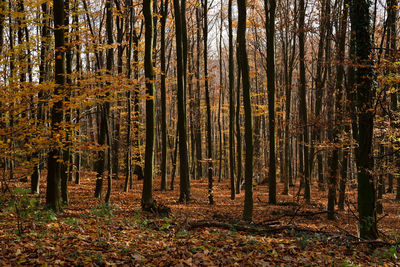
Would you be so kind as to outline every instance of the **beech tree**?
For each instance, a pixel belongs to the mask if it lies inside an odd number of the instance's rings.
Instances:
[[[153,189],[153,175],[154,169],[153,165],[154,149],[154,123],[155,117],[154,111],[155,107],[154,92],[154,82],[153,61],[152,57],[153,45],[153,23],[152,0],[147,1],[143,1],[143,11],[145,19],[145,72],[147,93],[146,106],[146,139],[145,162],[143,185],[142,204],[143,209],[151,209],[153,205],[152,193]]]
[[[179,144],[180,166],[180,194],[179,201],[183,202],[190,201],[189,167],[188,162],[187,135],[186,112],[186,96],[185,89],[186,79],[185,81],[186,73],[186,66],[184,54],[183,42],[184,42],[182,22],[183,20],[182,15],[182,11],[186,10],[186,1],[173,0],[175,16],[176,47],[177,63],[177,86],[178,108],[178,128]]]
[[[245,140],[246,148],[245,171],[245,199],[243,215],[243,220],[251,221],[253,214],[253,183],[252,185],[253,177],[253,124],[250,92],[251,90],[250,86],[249,67],[247,55],[246,40],[246,19],[247,15],[246,6],[246,0],[238,0],[238,31],[237,35],[238,41],[238,52],[240,56],[241,74],[241,78],[243,85],[243,93],[245,116]]]
[[[275,18],[276,0],[265,0],[264,3],[266,18],[267,46],[267,74],[268,98],[269,130],[269,202],[272,204],[276,204],[276,166],[275,143],[275,54],[274,50],[275,30]]]
[[[54,71],[56,85],[54,91],[54,98],[58,100],[53,105],[51,112],[51,135],[57,143],[57,136],[60,130],[60,125],[62,121],[62,107],[63,103],[60,97],[62,91],[65,84],[65,55],[64,19],[64,0],[54,0],[53,3],[54,28],[55,48],[55,73]],[[61,155],[60,144],[55,144],[48,154],[47,167],[47,172],[46,205],[55,212],[61,211],[61,191],[60,193],[61,166],[58,159]]]
[[[359,170],[358,177],[358,207],[359,217],[360,237],[368,239],[374,239],[378,237],[376,214],[376,191],[373,177],[371,171],[374,166],[372,147],[374,121],[373,106],[373,99],[375,91],[373,77],[373,70],[371,57],[372,45],[370,33],[371,16],[370,13],[370,1],[364,0],[356,0],[351,2],[350,9],[350,14],[351,22],[354,28],[355,36],[355,54],[356,74],[357,106],[359,110],[358,119],[359,128],[358,135],[358,139],[359,147],[357,153],[357,166]]]

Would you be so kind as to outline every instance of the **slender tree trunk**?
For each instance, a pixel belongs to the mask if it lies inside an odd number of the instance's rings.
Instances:
[[[152,58],[153,44],[153,23],[152,0],[143,2],[143,10],[145,21],[145,71],[147,94],[148,96],[146,100],[146,137],[145,160],[142,200],[142,208],[146,210],[152,209],[154,204],[152,196],[153,186],[153,175],[154,169],[153,165],[154,151],[154,144],[155,134],[154,130],[155,120],[154,85],[153,81],[154,77]]]
[[[190,200],[189,174],[188,161],[187,136],[186,125],[186,118],[185,83],[185,79],[186,75],[184,74],[185,70],[183,46],[183,36],[182,32],[183,30],[182,23],[181,8],[179,0],[174,0],[175,22],[176,39],[177,69],[177,84],[178,90],[177,94],[178,98],[178,120],[179,142],[180,166],[180,193],[179,202],[185,202]]]
[[[387,26],[390,33],[387,38],[390,39],[390,50],[389,48],[390,61],[394,63],[396,60],[395,51],[397,51],[397,25],[398,9],[399,1],[395,0],[388,0],[388,17]],[[397,90],[392,90],[391,96],[391,110],[395,115],[398,111],[398,94]],[[389,173],[389,181],[388,192],[393,194],[394,190],[393,181],[394,175]],[[395,175],[397,176],[397,181],[396,200],[400,200],[400,179],[399,175]],[[390,159],[392,163],[395,163],[396,161],[395,157],[393,157]],[[396,89],[399,87],[396,85]]]
[[[236,129],[237,151],[237,169],[236,190],[236,194],[239,194],[241,190],[242,180],[242,142],[241,137],[240,118],[241,96],[241,89],[240,91],[241,85],[241,77],[242,73],[240,59],[240,54],[238,46],[236,51],[237,61],[237,80],[236,101]]]
[[[253,179],[253,133],[252,110],[251,105],[249,68],[246,45],[246,0],[238,0],[238,46],[239,44],[238,51],[240,54],[240,59],[243,87],[243,93],[245,116],[245,140],[246,148],[245,171],[245,198],[243,215],[243,219],[247,221],[252,221],[253,213],[253,187],[252,183]]]
[[[230,174],[231,195],[231,199],[234,200],[236,195],[235,192],[235,151],[234,142],[235,116],[234,111],[235,113],[234,106],[234,60],[233,41],[232,18],[232,0],[229,0],[228,6],[229,40],[229,157],[230,171],[229,176]]]
[[[186,0],[181,0],[181,6],[180,4],[181,12],[181,20],[182,48],[183,70],[183,96],[182,123],[181,125],[184,129],[187,135],[184,137],[185,143],[186,149],[181,149],[178,151],[183,152],[184,158],[181,157],[180,168],[183,166],[188,169],[183,171],[186,173],[182,176],[182,169],[180,169],[180,179],[184,178],[185,179],[184,183],[179,182],[184,186],[183,190],[181,192],[185,191],[184,195],[186,195],[186,201],[190,201],[190,174],[189,170],[190,166],[189,162],[188,141],[187,133],[188,125],[186,117],[187,117],[186,102],[187,104],[187,89],[188,81],[187,77],[188,71],[188,38],[187,33],[186,10]]]
[[[300,86],[299,90],[300,100],[300,114],[301,122],[303,126],[302,143],[303,154],[304,159],[303,172],[301,173],[305,188],[304,197],[308,204],[311,200],[311,193],[309,171],[309,167],[308,138],[307,112],[307,108],[306,95],[307,91],[306,89],[305,56],[305,9],[306,9],[304,0],[300,0],[299,5],[299,64]]]
[[[322,121],[321,110],[322,112],[322,102],[324,91],[325,78],[323,80],[324,62],[324,48],[326,40],[326,27],[327,17],[326,6],[331,1],[325,0],[320,4],[322,5],[320,30],[318,48],[316,76],[315,87],[316,85],[316,100],[315,113],[316,121],[318,122]],[[317,153],[318,175],[318,184],[319,190],[324,190],[325,186],[324,185],[323,155],[321,151]],[[321,123],[317,123],[317,126],[313,126],[312,140],[321,143],[323,142],[322,133],[322,128],[318,126]],[[314,152],[313,150],[311,154],[313,156]]]
[[[110,103],[108,99],[104,103],[99,105],[100,113],[99,135],[98,140],[99,145],[103,146],[107,144],[107,136],[110,134],[109,123]],[[96,168],[97,176],[95,191],[95,198],[102,198],[102,189],[103,185],[104,171],[106,166],[108,150],[112,147],[107,147],[109,148],[104,149],[99,152],[99,156],[97,160],[95,168]],[[106,22],[107,44],[111,46],[113,43],[112,26],[112,0],[107,0],[105,8],[106,8]],[[112,74],[113,64],[113,48],[107,48],[106,63],[107,74],[110,75]],[[106,97],[108,97],[110,93],[106,93]],[[111,175],[109,172],[109,176]]]
[[[127,102],[127,134],[126,139],[127,149],[125,157],[125,173],[124,192],[128,192],[129,187],[129,183],[132,179],[132,160],[131,162],[132,154],[132,121],[131,90],[129,87],[126,94]],[[132,72],[132,46],[133,42],[134,20],[134,12],[132,0],[127,0],[129,8],[129,26],[128,45],[126,54],[127,62],[126,61],[127,69],[127,78],[131,80]]]
[[[276,154],[275,139],[276,135],[275,128],[275,53],[274,49],[275,37],[275,18],[276,0],[264,0],[266,18],[267,46],[267,76],[268,98],[269,131],[269,149],[270,147],[269,156],[269,203],[276,204]]]
[[[78,74],[78,78],[80,78],[81,72],[81,62],[80,41],[80,37],[78,31],[79,19],[79,15],[77,11],[78,5],[78,1],[74,1],[74,7],[73,11],[74,11],[73,21],[75,29],[76,36],[75,38],[76,46],[75,44],[76,54],[76,73]],[[75,173],[75,184],[80,184],[81,161],[81,155],[82,153],[80,148],[78,148],[76,152],[74,153],[75,159],[74,157]],[[76,108],[76,123],[77,127],[76,134],[76,139],[81,140],[81,134],[80,117],[80,107]],[[79,94],[79,90],[80,89],[76,90],[76,94]],[[79,81],[78,80],[78,89],[80,85]]]
[[[213,175],[212,152],[212,136],[211,113],[211,108],[209,87],[208,76],[208,15],[207,17],[208,9],[208,0],[203,0],[203,9],[204,15],[203,34],[204,48],[203,46],[204,68],[205,92],[205,97],[207,113],[207,152],[208,174],[208,194],[209,204],[214,204],[213,191]]]
[[[141,163],[142,161],[140,151],[140,138],[139,134],[140,128],[139,113],[140,115],[139,101],[139,97],[140,83],[136,82],[134,90],[134,112],[135,116],[134,125],[134,148],[135,148],[133,174],[137,176],[139,181],[143,179],[143,169]],[[140,36],[137,35],[137,31],[134,26],[133,35],[133,44],[134,50],[133,56],[134,66],[134,77],[135,81],[139,81],[139,40]],[[130,175],[129,188],[132,189],[133,187],[133,175]]]
[[[113,121],[113,128],[114,142],[112,142],[112,155],[113,159],[112,164],[113,175],[116,180],[119,176],[120,165],[119,167],[119,152],[120,148],[119,145],[121,141],[121,135],[120,131],[121,127],[120,125],[121,121],[121,113],[119,109],[113,111],[112,117]],[[123,57],[124,47],[123,43],[124,35],[124,18],[121,14],[122,10],[119,1],[115,1],[118,14],[116,17],[117,39],[117,72],[119,77],[122,77],[123,71]],[[118,107],[122,105],[119,100],[117,103]]]
[[[63,161],[61,164],[61,188],[62,204],[67,206],[69,202],[68,189],[69,174],[70,170],[69,163],[71,151],[70,147],[71,145],[71,126],[70,128],[71,120],[71,114],[69,108],[64,111],[64,121],[66,125],[64,128],[65,132],[65,140],[63,140],[63,149],[62,153],[63,157]],[[64,0],[64,21],[65,41],[66,51],[65,55],[66,59],[66,87],[67,89],[64,96],[64,103],[68,103],[70,99],[71,76],[72,70],[72,56],[70,44],[69,32],[70,0]]]
[[[46,58],[47,52],[49,34],[48,25],[48,4],[44,2],[41,6],[42,14],[42,26],[41,31],[42,37],[40,55],[39,78],[39,84],[41,84],[46,80],[48,73],[46,66],[47,62]],[[31,176],[31,193],[35,194],[39,193],[40,180],[41,168],[39,162],[34,168],[34,170]],[[43,100],[44,92],[40,91],[38,95],[38,102],[39,100],[38,109],[37,120],[38,125],[43,125],[44,117],[44,105]],[[40,153],[38,153],[33,157],[37,157],[40,162]]]
[[[165,39],[166,23],[168,12],[168,0],[161,0],[161,16],[162,14],[161,21],[161,49],[160,47],[161,53],[161,89],[161,132],[162,130],[161,137],[162,146],[161,167],[161,190],[164,191],[167,189],[167,132],[166,109],[166,63],[165,48],[166,50]]]
[[[223,18],[222,14],[223,10],[223,4],[221,0],[220,18],[220,22],[219,51],[219,86],[220,92],[219,96],[218,115],[218,120],[219,142],[219,173],[218,182],[221,182],[222,176],[222,169],[223,151],[222,146],[223,148],[223,138],[221,118],[221,107],[223,104],[223,88],[224,90],[223,81],[222,59],[222,42],[223,22]]]
[[[197,90],[196,109],[196,121],[195,125],[196,129],[195,128],[196,151],[197,171],[197,175],[200,180],[203,175],[202,166],[202,146],[201,123],[201,98],[200,75],[200,63],[201,55],[200,51],[201,39],[201,32],[200,28],[201,23],[200,14],[200,6],[196,10],[196,23],[198,26],[196,30],[196,69],[195,76],[196,74],[196,86]]]
[[[110,111],[110,102],[109,100],[104,103],[103,115],[104,117],[102,118],[104,129],[100,128],[100,131],[105,131],[106,135],[107,149],[107,165],[108,169],[107,190],[105,198],[105,203],[109,203],[111,194],[112,186],[112,149],[113,145],[112,138],[112,133],[111,124],[109,119]],[[106,8],[106,24],[107,44],[111,47],[107,49],[106,58],[106,67],[108,75],[112,75],[113,71],[114,61],[114,50],[111,46],[113,43],[113,0],[107,0],[105,8]],[[105,157],[104,159],[104,166],[105,164]],[[106,97],[109,95],[107,93]]]
[[[287,24],[285,31],[285,43],[284,41],[285,48],[283,52],[284,64],[285,88],[285,101],[286,99],[285,108],[285,135],[284,148],[285,154],[284,173],[284,187],[283,194],[288,196],[289,190],[289,186],[293,184],[291,170],[291,165],[293,161],[291,158],[291,146],[290,144],[291,136],[289,132],[291,104],[292,78],[293,68],[293,64],[295,56],[296,40],[296,36],[293,37],[293,44],[290,48],[289,33],[289,27]],[[292,50],[289,59],[289,49]]]
[[[175,140],[174,145],[175,143],[174,149],[174,153],[172,157],[172,171],[171,175],[170,190],[173,191],[174,189],[174,183],[176,172],[177,161],[178,143],[178,137],[179,131],[178,133],[178,128],[177,128],[175,136]]]
[[[344,79],[344,60],[345,42],[347,23],[347,7],[345,3],[343,9],[343,14],[339,17],[341,18],[340,23],[338,34],[336,51],[338,64],[336,66],[336,83],[335,90],[332,94],[332,98],[335,94],[335,109],[333,113],[335,117],[334,124],[329,131],[331,135],[331,141],[335,145],[333,149],[332,154],[329,160],[330,171],[328,193],[328,219],[333,220],[335,219],[335,208],[337,185],[337,177],[339,174],[339,137],[342,120],[341,116],[342,112],[343,83]],[[329,8],[327,11],[331,10]]]
[[[377,182],[377,193],[376,210],[377,214],[381,214],[383,213],[383,209],[382,200],[384,192],[384,170],[383,168],[379,168],[378,171],[379,172]],[[382,156],[384,155],[385,151],[383,144],[379,144],[379,155]]]
[[[54,92],[54,98],[57,98],[61,93],[65,84],[65,47],[64,40],[65,42],[64,33],[64,0],[53,0],[54,31],[55,41],[55,78],[56,86]],[[60,178],[60,165],[57,158],[61,155],[61,148],[57,146],[52,148],[48,154],[48,173],[47,178],[46,201],[46,206],[56,212],[61,210]],[[54,104],[51,110],[51,136],[54,138],[60,130],[60,124],[62,121],[62,100],[59,98]]]
[[[4,37],[3,39],[4,31],[5,13],[5,8],[6,0],[0,0],[0,53],[4,52],[3,51]]]
[[[341,142],[338,140],[341,126],[343,123],[343,106],[346,110],[346,105],[342,105],[343,101],[343,85],[345,72],[344,68],[346,37],[347,24],[348,14],[348,5],[344,0],[343,7],[343,13],[340,17],[340,28],[338,33],[337,44],[337,55],[338,63],[336,69],[337,76],[336,83],[336,109],[335,113],[336,119],[336,123],[335,134],[336,142]],[[338,208],[344,210],[344,202],[346,186],[347,174],[348,151],[345,147],[343,150],[342,148],[343,153],[342,170],[340,179],[339,190],[339,195]],[[349,132],[348,126],[345,124],[345,133]]]

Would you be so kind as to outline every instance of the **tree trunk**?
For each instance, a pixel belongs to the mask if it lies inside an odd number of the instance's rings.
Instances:
[[[275,130],[275,53],[274,49],[275,37],[275,18],[276,0],[264,0],[266,18],[267,46],[267,76],[268,98],[269,131],[269,149],[270,147],[269,156],[269,203],[276,204],[276,154],[275,139],[276,135]]]
[[[107,189],[105,199],[105,203],[109,203],[111,194],[112,186],[112,149],[113,145],[112,138],[112,133],[111,124],[109,119],[110,113],[110,102],[108,99],[104,104],[103,115],[102,122],[102,126],[105,128],[100,128],[100,131],[104,131],[106,135],[107,153],[107,164],[108,170]],[[105,7],[106,9],[106,26],[107,44],[111,47],[106,50],[106,64],[107,74],[111,76],[113,74],[114,58],[114,49],[110,46],[112,46],[113,42],[113,0],[107,0]],[[106,97],[108,97],[110,93],[106,93]],[[106,157],[104,157],[104,161],[103,165],[105,165],[105,161]],[[108,82],[107,85],[111,85]],[[101,197],[101,190],[100,195]]]
[[[63,107],[62,99],[58,98],[64,88],[65,82],[65,47],[64,40],[65,42],[64,33],[64,0],[53,0],[54,31],[55,43],[55,79],[56,85],[53,98],[58,99],[54,104],[51,110],[51,137],[54,138],[58,133],[61,130],[59,125],[62,121],[62,105]],[[52,148],[48,154],[48,168],[46,196],[46,206],[56,212],[61,211],[60,177],[61,174],[60,165],[57,158],[61,156],[61,148],[57,146]]]
[[[201,179],[203,174],[202,167],[202,146],[201,123],[201,98],[200,75],[200,63],[201,55],[200,50],[201,36],[200,23],[201,25],[200,12],[200,6],[196,10],[196,22],[198,26],[196,30],[196,69],[195,73],[196,77],[197,98],[196,101],[196,117],[195,121],[196,121],[195,125],[196,129],[195,128],[196,151],[197,173],[198,179]]]
[[[222,16],[223,8],[223,4],[221,0],[220,18],[220,22],[219,43],[219,86],[220,92],[219,96],[218,113],[218,120],[219,142],[219,171],[218,182],[221,182],[222,176],[222,172],[223,150],[223,138],[224,134],[222,133],[221,112],[221,107],[224,103],[223,98],[223,91],[224,87],[223,82],[222,55],[222,44],[223,22],[223,14]]]
[[[374,118],[373,109],[374,88],[373,82],[373,70],[372,61],[370,57],[372,50],[372,42],[370,36],[370,24],[371,20],[369,11],[370,5],[370,1],[366,0],[356,0],[351,3],[351,22],[354,27],[355,33],[356,79],[355,84],[357,92],[358,121],[359,127],[358,140],[359,146],[357,155],[358,179],[358,207],[359,217],[360,237],[367,239],[376,239],[378,236],[376,216],[376,193],[372,171],[374,166],[372,151],[372,145]]]
[[[320,29],[319,37],[317,62],[316,77],[315,85],[316,89],[316,99],[315,114],[317,125],[313,127],[312,137],[312,141],[315,141],[321,143],[323,142],[322,133],[323,129],[319,126],[322,121],[321,110],[322,112],[322,101],[324,92],[324,88],[325,80],[323,77],[324,65],[324,47],[326,40],[327,13],[326,8],[330,1],[325,0],[320,4],[322,5]],[[319,190],[324,190],[325,187],[324,182],[323,157],[322,152],[317,152],[317,160],[318,168],[317,166],[318,184]],[[314,152],[312,151],[311,155],[313,157]]]
[[[176,41],[177,67],[177,84],[178,90],[177,94],[178,98],[178,120],[179,142],[180,166],[180,193],[179,202],[186,202],[190,200],[189,174],[188,161],[187,136],[186,119],[186,110],[185,85],[185,70],[183,46],[183,29],[182,24],[181,7],[184,11],[186,8],[182,8],[184,1],[180,5],[179,0],[174,0],[175,21]]]
[[[41,33],[42,37],[40,53],[39,79],[39,84],[42,84],[47,78],[48,72],[46,56],[47,54],[48,42],[49,34],[48,25],[49,21],[47,17],[48,15],[48,4],[44,2],[41,6],[42,14],[42,26]],[[39,162],[34,168],[34,170],[31,176],[31,194],[39,194],[41,167]],[[39,102],[38,107],[37,120],[39,125],[42,125],[44,120],[44,113],[43,100],[44,92],[40,91],[38,95],[38,100]],[[33,156],[36,157],[40,162],[40,152]]]
[[[153,186],[153,175],[154,169],[153,165],[155,132],[154,131],[155,120],[154,85],[153,81],[154,77],[152,58],[153,42],[153,23],[152,0],[143,2],[143,12],[145,20],[145,74],[147,91],[146,92],[147,96],[146,103],[146,135],[145,158],[144,176],[142,198],[142,208],[146,210],[151,209],[154,204],[152,196]]]
[[[126,94],[127,102],[127,133],[126,140],[127,150],[125,156],[125,173],[124,192],[128,192],[129,187],[129,183],[132,179],[132,136],[131,138],[132,130],[132,119],[131,94],[131,90],[129,87]],[[128,79],[131,79],[132,71],[132,46],[133,42],[134,20],[134,12],[132,0],[127,0],[129,7],[129,26],[128,45],[126,54],[127,76]]]
[[[63,140],[63,149],[62,153],[63,157],[63,161],[61,164],[61,186],[62,204],[67,206],[69,201],[68,190],[68,185],[70,169],[70,165],[69,163],[71,152],[70,145],[71,147],[71,113],[69,108],[64,111],[64,121],[66,126],[64,127],[65,133],[65,140]],[[72,56],[70,44],[69,31],[70,0],[64,0],[64,21],[65,41],[66,51],[65,55],[66,59],[66,85],[67,89],[64,96],[64,103],[68,103],[70,100],[71,75],[72,71]]]
[[[252,221],[253,213],[253,187],[252,183],[253,179],[253,133],[252,110],[251,104],[249,68],[246,45],[246,0],[238,0],[238,31],[237,35],[238,41],[238,51],[240,54],[240,61],[242,72],[243,93],[245,117],[245,140],[246,148],[245,171],[245,198],[243,214],[243,219],[247,221]]]
[[[161,139],[162,145],[161,168],[160,166],[161,172],[161,190],[163,191],[167,190],[167,132],[166,109],[166,63],[165,48],[166,50],[165,39],[166,23],[168,12],[168,0],[161,0],[161,42],[161,48],[160,46],[161,54],[161,99]]]
[[[303,156],[304,157],[303,172],[301,173],[304,184],[305,189],[304,196],[306,202],[311,203],[311,193],[309,171],[309,167],[308,138],[307,112],[306,92],[307,92],[306,88],[305,57],[305,9],[306,9],[304,0],[300,0],[299,5],[299,64],[300,86],[299,90],[300,100],[300,115],[301,123],[303,126],[302,142]]]
[[[207,17],[208,9],[208,1],[204,0],[203,3],[204,20],[203,31],[203,37],[204,45],[203,49],[204,63],[204,69],[205,91],[205,97],[207,113],[207,148],[208,182],[208,194],[209,204],[214,204],[213,193],[213,175],[212,152],[212,137],[211,114],[211,108],[209,87],[208,76],[208,15]]]
[[[236,194],[239,194],[241,190],[242,180],[242,146],[240,122],[240,118],[241,96],[241,89],[240,91],[241,85],[241,77],[242,69],[240,61],[240,54],[238,46],[236,50],[237,62],[237,80],[236,101],[236,130],[237,152],[237,171],[236,190]]]
[[[236,195],[235,192],[235,163],[234,130],[235,124],[234,103],[234,74],[233,41],[232,18],[232,0],[229,0],[228,6],[229,40],[229,161],[230,169],[229,176],[230,174],[231,195],[231,199],[234,200]]]
[[[343,4],[343,13],[340,17],[340,28],[338,33],[337,44],[337,59],[338,63],[336,69],[337,76],[336,83],[336,106],[335,117],[336,115],[335,136],[336,142],[341,142],[337,139],[339,139],[340,129],[343,122],[343,107],[346,108],[346,106],[342,105],[343,101],[343,88],[344,76],[345,72],[344,68],[346,37],[347,24],[348,12],[348,6],[345,1]],[[344,201],[346,185],[347,175],[347,166],[348,156],[347,149],[342,149],[343,153],[342,170],[340,179],[339,192],[339,198],[338,205],[339,209],[344,209]],[[345,133],[349,129],[346,129],[347,125],[345,125]],[[337,166],[338,169],[338,163]]]

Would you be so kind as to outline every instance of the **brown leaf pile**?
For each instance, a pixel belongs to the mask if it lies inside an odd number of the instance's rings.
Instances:
[[[254,225],[270,222],[277,226],[292,225],[313,230],[309,232],[286,230],[265,234],[260,234],[209,227],[201,227],[189,230],[188,224],[196,220],[217,221],[225,223],[240,223],[243,205],[243,192],[234,200],[230,200],[229,181],[225,181],[215,184],[214,193],[216,204],[212,206],[208,205],[206,181],[192,181],[192,201],[186,205],[177,203],[179,190],[163,192],[156,190],[153,195],[157,201],[170,207],[172,211],[171,218],[161,218],[149,213],[143,213],[139,206],[141,195],[141,181],[135,181],[134,189],[127,193],[123,193],[123,179],[115,180],[111,208],[104,207],[101,201],[93,198],[95,180],[93,174],[86,173],[83,177],[81,185],[70,184],[70,205],[54,218],[47,220],[30,219],[23,222],[24,232],[20,235],[17,230],[17,214],[4,205],[0,210],[0,266],[14,265],[40,265],[44,264],[93,266],[116,265],[143,266],[330,266],[366,266],[375,265],[398,266],[400,262],[396,259],[400,251],[393,247],[378,247],[367,243],[351,241],[344,236],[357,235],[356,220],[353,214],[355,208],[356,194],[353,190],[347,194],[348,200],[347,210],[338,212],[336,221],[328,221],[324,212],[326,205],[326,193],[313,186],[312,205],[306,205],[300,197],[296,196],[297,188],[292,188],[289,196],[278,195],[279,205],[267,205],[267,186],[256,186],[254,192]],[[383,241],[392,241],[400,232],[400,204],[392,200],[394,194],[386,194],[383,203],[386,216],[380,220],[379,225]],[[44,185],[42,183],[41,201],[44,201]],[[28,187],[28,184],[19,183],[12,186]],[[159,188],[159,179],[155,180],[155,188]]]

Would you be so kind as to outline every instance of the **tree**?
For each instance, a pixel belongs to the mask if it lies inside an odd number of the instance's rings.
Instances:
[[[198,6],[195,12],[196,22],[198,26],[196,28],[196,68],[195,73],[197,94],[195,112],[196,110],[195,119],[195,129],[196,151],[197,173],[198,180],[202,177],[203,173],[202,168],[202,146],[201,123],[201,96],[200,73],[200,63],[201,55],[200,51],[201,43],[201,27],[200,6]]]
[[[169,0],[161,0],[161,34],[160,38],[161,38],[160,44],[161,44],[160,50],[161,64],[161,99],[161,139],[162,145],[161,168],[160,166],[161,172],[161,190],[167,190],[167,132],[166,109],[167,109],[166,104],[166,60],[165,49],[166,51],[165,38],[166,24],[168,13],[168,8]]]
[[[204,63],[205,93],[205,98],[207,110],[207,145],[208,179],[208,198],[210,204],[214,204],[213,191],[213,175],[212,152],[212,137],[211,114],[211,107],[210,100],[208,68],[208,15],[207,17],[208,11],[208,0],[203,0],[204,21],[203,28],[203,35],[204,45],[203,49]]]
[[[42,37],[40,53],[39,79],[39,85],[46,81],[48,73],[47,63],[46,59],[47,49],[49,40],[49,35],[50,33],[48,29],[49,18],[48,9],[48,4],[44,2],[41,6],[42,14],[42,28],[41,33]],[[34,168],[34,170],[31,176],[31,193],[39,193],[40,177],[41,164],[39,162]],[[38,124],[42,125],[45,113],[42,100],[45,93],[41,90],[38,94],[39,101],[39,105],[37,115]],[[41,156],[39,154],[35,154],[33,158]]]
[[[294,62],[296,54],[296,35],[292,34],[290,39],[290,32],[296,32],[296,30],[290,30],[290,23],[289,10],[288,10],[285,17],[286,23],[283,24],[285,33],[282,41],[283,45],[282,54],[283,52],[284,69],[285,91],[285,138],[284,144],[285,156],[285,166],[284,170],[285,172],[284,183],[284,187],[283,194],[286,195],[289,193],[289,186],[293,186],[292,171],[292,156],[290,144],[290,140],[291,138],[289,130],[290,121],[291,113],[290,115],[292,101],[291,100],[293,69],[294,71]],[[286,8],[289,9],[290,7],[290,3],[288,0],[286,3]],[[293,28],[296,29],[295,19],[294,17],[293,24]],[[294,13],[297,11],[295,6]]]
[[[241,57],[238,45],[236,50],[237,79],[237,83],[236,88],[237,86],[236,95],[236,136],[237,158],[237,166],[236,189],[236,194],[239,194],[241,190],[242,180],[242,151],[241,120],[241,116],[240,112],[241,108],[241,76],[242,70],[240,58]]]
[[[106,136],[107,148],[107,165],[108,169],[107,190],[105,198],[105,203],[109,203],[110,199],[111,192],[112,186],[112,152],[111,154],[112,146],[112,134],[110,122],[109,118],[110,112],[110,100],[106,100],[103,106],[101,113],[101,123],[100,132],[104,131]],[[106,64],[107,74],[111,76],[113,74],[114,60],[114,49],[112,48],[113,40],[113,1],[107,0],[106,5],[106,23],[107,45],[109,46],[106,52]],[[106,92],[106,97],[108,97],[110,93]],[[104,156],[103,161],[104,159],[103,168],[106,160]],[[110,85],[109,81],[106,85]],[[101,195],[101,188],[100,190],[100,197]]]
[[[327,40],[326,35],[327,21],[328,17],[326,13],[327,5],[329,5],[331,1],[325,0],[321,2],[319,34],[318,49],[316,67],[316,75],[315,82],[316,92],[316,96],[315,117],[318,122],[322,121],[322,113],[321,115],[324,91],[324,87],[326,76],[324,73],[324,47]],[[324,180],[323,161],[323,157],[322,152],[317,152],[318,176],[318,182],[319,190],[324,190]],[[312,141],[320,142],[320,144],[323,140],[322,135],[323,137],[322,127],[314,126],[312,133]],[[310,154],[313,158],[314,151],[313,147]]]
[[[276,163],[275,140],[276,133],[275,132],[275,54],[274,50],[275,30],[275,18],[276,0],[264,0],[264,5],[266,17],[267,47],[267,76],[268,98],[269,131],[269,199],[269,203],[276,204]]]
[[[62,121],[62,98],[59,97],[62,93],[65,83],[65,56],[64,20],[64,0],[53,0],[54,31],[55,49],[55,73],[54,71],[56,87],[54,88],[53,98],[58,99],[53,105],[51,109],[51,137],[56,139],[60,130],[60,125]],[[46,206],[56,212],[61,210],[60,177],[61,167],[59,161],[61,154],[60,146],[57,144],[53,146],[48,154],[47,161],[47,173]]]
[[[65,140],[63,140],[63,149],[62,153],[63,161],[61,165],[61,189],[62,203],[67,206],[69,202],[68,187],[69,176],[70,170],[69,163],[71,152],[71,132],[70,128],[71,120],[71,114],[70,109],[66,107],[64,113],[64,122],[66,126],[64,127],[65,135]],[[72,57],[70,44],[69,29],[70,5],[70,0],[64,0],[64,33],[66,50],[65,54],[66,60],[66,82],[64,98],[64,103],[68,103],[70,100],[70,96],[72,65]]]
[[[311,190],[310,185],[309,159],[308,144],[308,136],[307,115],[306,86],[305,58],[305,12],[306,8],[304,0],[299,0],[299,35],[298,33],[299,41],[299,93],[300,103],[299,103],[301,124],[303,125],[302,142],[303,155],[304,159],[304,163],[303,172],[301,173],[305,188],[304,197],[308,203],[311,201],[310,190]]]
[[[230,170],[229,174],[231,183],[230,182],[231,188],[231,199],[234,200],[236,195],[235,192],[235,163],[234,130],[235,116],[234,111],[235,113],[234,106],[234,60],[233,41],[232,18],[232,0],[229,0],[228,5],[228,12],[229,34],[229,158]]]
[[[355,34],[355,41],[356,71],[355,69],[356,81],[355,85],[357,92],[358,124],[359,124],[358,139],[359,148],[358,148],[356,161],[359,172],[357,177],[358,185],[358,203],[359,221],[360,237],[367,239],[376,239],[378,236],[376,214],[376,193],[374,179],[372,172],[374,165],[372,150],[373,128],[374,124],[373,103],[374,92],[373,69],[371,56],[372,48],[372,43],[370,34],[371,28],[370,29],[371,18],[369,9],[371,4],[369,0],[353,0],[350,6],[350,18]]]
[[[337,32],[336,58],[339,63],[336,67],[336,73],[335,95],[335,109],[333,113],[335,117],[333,126],[328,132],[330,139],[335,145],[328,161],[330,167],[328,191],[328,219],[333,220],[335,219],[335,208],[337,185],[337,178],[339,174],[339,156],[340,148],[338,148],[341,120],[343,88],[344,72],[344,60],[345,42],[347,23],[347,6],[344,1],[343,12],[340,17],[339,24],[339,28]]]
[[[154,96],[154,76],[152,59],[153,43],[153,23],[152,0],[143,1],[143,12],[145,20],[145,73],[147,93],[146,106],[146,137],[145,160],[144,174],[142,198],[142,205],[143,209],[148,210],[152,209],[153,205],[154,205],[152,197],[153,185],[153,176],[154,168],[153,164],[154,150],[154,140],[155,136],[154,127],[155,123],[154,122],[155,105]]]
[[[253,179],[253,131],[252,112],[250,90],[251,92],[250,83],[249,68],[246,45],[246,0],[238,0],[238,31],[237,35],[238,41],[238,53],[240,53],[241,75],[243,86],[243,93],[245,116],[245,142],[246,148],[245,171],[245,199],[243,215],[243,219],[251,222],[253,214],[253,187],[252,183]]]
[[[174,6],[175,18],[176,46],[177,62],[177,81],[178,113],[178,127],[179,143],[180,165],[180,193],[179,202],[185,202],[190,200],[189,168],[188,163],[187,135],[186,118],[186,111],[185,84],[186,70],[184,61],[183,40],[183,32],[181,10],[185,10],[185,1],[174,0],[173,2]]]
[[[5,0],[1,0],[0,3],[0,52],[4,51],[3,50],[3,48],[4,38],[3,40],[4,31],[5,13],[4,14],[5,5],[6,1]]]

